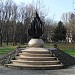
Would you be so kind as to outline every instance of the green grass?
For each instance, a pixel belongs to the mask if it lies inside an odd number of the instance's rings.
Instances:
[[[16,49],[16,46],[6,46],[4,47],[0,47],[0,55],[6,54],[10,52],[11,52],[11,51]]]
[[[65,42],[64,44],[62,43],[60,44],[58,44],[58,48],[61,50],[62,50],[70,55],[75,56],[75,44],[69,43],[66,44]]]
[[[62,50],[65,52],[73,56],[75,56],[75,50],[71,50],[67,49],[69,50]]]
[[[53,47],[53,44],[46,43],[45,42],[44,47],[48,48]]]
[[[75,44],[69,43],[60,43],[56,45],[58,46],[57,47],[61,50],[62,50],[70,55],[75,56]],[[46,44],[43,46],[50,48],[50,47],[54,47],[53,44]]]
[[[62,50],[67,53],[73,56],[75,56],[75,44],[67,43],[68,44],[64,43],[59,43],[61,44],[57,44],[57,47],[61,50]],[[9,45],[10,46],[6,46],[0,47],[0,55],[6,54],[16,49],[17,46],[13,46]],[[43,46],[47,48],[54,47],[53,44],[47,43]],[[29,46],[26,44],[24,45],[20,45],[23,46],[27,46],[25,47]]]
[[[11,44],[10,42],[8,47],[4,42],[2,47],[0,47],[0,55],[6,54],[16,49],[16,47],[20,46],[25,47],[27,47],[27,42],[25,45],[21,45],[19,44],[15,46],[12,46],[12,42]]]

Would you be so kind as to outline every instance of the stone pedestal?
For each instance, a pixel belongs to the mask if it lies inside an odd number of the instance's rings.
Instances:
[[[19,56],[16,57],[16,60],[11,60],[12,63],[10,64],[6,64],[6,66],[11,67],[15,67],[29,69],[52,69],[61,68],[63,66],[60,61],[59,59],[58,61],[58,58],[54,56],[51,52],[52,51],[47,50],[49,49],[43,48],[44,43],[42,39],[31,39],[28,44],[30,46],[24,50],[21,50],[22,53],[19,53]]]
[[[43,47],[44,43],[45,42],[41,39],[31,39],[28,44],[30,47]]]

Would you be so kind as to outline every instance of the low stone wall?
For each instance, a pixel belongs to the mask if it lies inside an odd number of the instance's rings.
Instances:
[[[21,49],[25,49],[21,47],[17,47],[15,50],[7,54],[3,55],[0,56],[0,64],[2,65],[7,64],[12,62],[10,61],[15,59],[15,55],[16,57],[20,51],[21,53]]]
[[[75,65],[75,57],[71,56],[68,54],[59,49],[55,49],[57,50],[51,50],[52,53],[61,61],[64,66],[64,68],[67,67],[74,65]]]

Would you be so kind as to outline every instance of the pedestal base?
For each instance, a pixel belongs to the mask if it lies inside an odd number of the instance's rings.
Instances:
[[[25,49],[26,50],[21,50],[21,53],[18,54],[20,55],[16,57],[16,60],[11,60],[12,63],[8,64],[5,65],[9,67],[23,68],[24,70],[24,68],[27,69],[52,69],[61,68],[63,66],[61,62],[60,63],[60,59],[59,61],[58,59],[54,54],[53,55],[51,51],[49,51],[49,49],[44,48],[40,48],[43,47],[44,43],[42,39],[31,39],[28,44],[30,47]]]
[[[16,60],[11,60],[12,63],[8,64],[5,65],[12,68],[16,68],[27,69],[58,69],[63,67],[63,66],[60,61],[59,59],[58,61],[58,58],[54,56],[53,55],[49,50],[45,48],[41,48],[37,47],[38,48],[33,47],[29,47],[29,48],[24,49],[26,50],[20,50],[23,52],[18,54],[20,55],[16,57]]]
[[[43,47],[44,43],[42,39],[31,39],[28,44],[30,47]]]

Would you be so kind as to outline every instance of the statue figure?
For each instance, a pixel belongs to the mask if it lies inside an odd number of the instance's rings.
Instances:
[[[32,21],[30,26],[29,27],[28,31],[29,35],[33,38],[40,38],[40,35],[41,37],[44,31],[44,26],[43,26],[41,21],[37,12],[36,13],[36,17],[34,17],[34,19]]]

